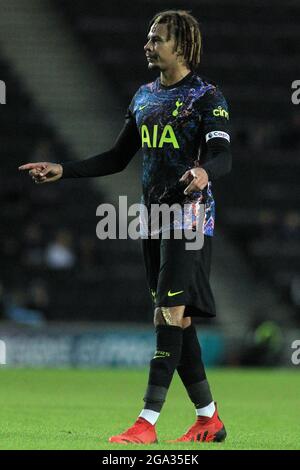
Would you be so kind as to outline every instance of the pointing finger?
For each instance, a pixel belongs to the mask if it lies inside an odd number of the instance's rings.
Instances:
[[[18,167],[18,169],[22,171],[27,170],[38,169],[38,168],[42,169],[46,168],[47,165],[42,163],[27,163],[29,164],[25,164]]]

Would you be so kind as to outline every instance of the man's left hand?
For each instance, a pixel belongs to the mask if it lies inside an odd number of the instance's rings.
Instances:
[[[186,171],[180,179],[180,181],[185,182],[190,182],[190,183],[186,188],[184,191],[184,194],[188,194],[192,192],[198,191],[204,189],[208,184],[208,175],[206,171],[202,168],[196,167],[187,171]]]

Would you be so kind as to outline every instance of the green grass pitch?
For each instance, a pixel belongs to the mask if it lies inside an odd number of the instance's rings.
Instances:
[[[157,426],[159,443],[150,446],[124,445],[115,445],[108,443],[109,436],[123,431],[132,424],[142,407],[142,399],[147,380],[147,370],[102,369],[96,370],[52,370],[8,369],[0,368],[0,375],[0,449],[107,449],[149,449],[156,450],[189,449],[300,449],[300,371],[286,370],[264,370],[212,369],[208,371],[208,376],[219,410],[220,415],[225,424],[228,434],[226,442],[219,444],[167,444],[166,441],[180,436],[195,420],[194,410],[178,377],[173,380],[166,403]]]

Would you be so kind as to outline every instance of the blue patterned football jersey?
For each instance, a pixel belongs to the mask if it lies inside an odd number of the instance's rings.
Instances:
[[[194,73],[191,73],[175,85],[163,86],[158,78],[153,82],[141,86],[135,94],[129,107],[129,113],[134,119],[140,135],[143,157],[143,175],[142,179],[143,191],[143,203],[149,208],[151,204],[176,203],[190,205],[190,217],[184,218],[183,226],[175,228],[192,228],[196,221],[200,206],[204,204],[205,215],[202,230],[205,235],[213,236],[215,216],[215,205],[211,180],[203,191],[195,192],[187,196],[183,195],[184,187],[179,181],[182,175],[189,169],[195,167],[195,161],[205,168],[205,163],[210,158],[207,149],[209,141],[213,139],[224,139],[229,141],[228,121],[229,117],[227,104],[221,92],[215,84],[207,82]]]

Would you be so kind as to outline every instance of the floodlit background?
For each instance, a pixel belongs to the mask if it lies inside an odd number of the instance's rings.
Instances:
[[[199,73],[219,84],[229,104],[231,119],[233,159],[233,172],[214,184],[217,212],[212,282],[216,297],[218,313],[217,320],[202,322],[198,326],[207,365],[261,365],[297,367],[297,353],[292,364],[292,342],[300,338],[300,159],[300,106],[292,103],[292,81],[299,79],[300,2],[296,1],[220,0],[191,0],[187,2],[160,0],[101,1],[61,0],[0,0],[0,78],[6,85],[6,104],[0,106],[1,170],[0,175],[1,227],[0,262],[0,333],[2,361],[12,366],[142,366],[147,365],[154,347],[151,304],[145,280],[139,241],[125,240],[99,240],[96,236],[96,207],[105,202],[117,204],[119,195],[128,195],[129,203],[138,202],[140,195],[141,155],[137,155],[122,174],[96,179],[69,180],[37,187],[27,175],[18,173],[17,166],[30,161],[48,161],[57,162],[87,157],[104,151],[111,146],[122,125],[127,106],[140,85],[155,78],[157,74],[148,71],[143,49],[149,20],[158,11],[172,7],[189,9],[199,19],[204,39],[203,57]]]
[[[58,162],[85,158],[109,149],[122,126],[127,107],[139,85],[156,79],[156,73],[148,71],[143,49],[148,31],[148,22],[157,11],[169,8],[187,8],[199,19],[204,39],[203,56],[199,74],[219,84],[229,104],[232,130],[233,172],[214,184],[217,210],[212,277],[218,312],[216,320],[198,322],[198,331],[210,382],[220,415],[226,426],[228,438],[218,449],[299,449],[300,285],[300,159],[300,109],[299,68],[300,4],[298,0],[192,0],[185,2],[162,0],[0,0],[0,303],[0,355],[1,449],[109,449],[108,437],[129,427],[141,410],[147,379],[147,368],[155,346],[151,301],[146,284],[139,240],[98,240],[96,208],[103,203],[118,205],[119,195],[128,195],[128,204],[139,202],[141,190],[141,155],[137,154],[124,172],[110,177],[61,181],[54,184],[38,186],[16,169],[23,163],[35,161]],[[171,449],[163,442],[180,436],[194,420],[194,410],[176,373],[158,427],[159,443],[155,449]],[[189,443],[177,448],[196,449],[198,444]],[[121,223],[126,215],[123,210],[119,215]]]

